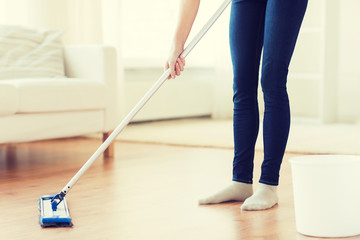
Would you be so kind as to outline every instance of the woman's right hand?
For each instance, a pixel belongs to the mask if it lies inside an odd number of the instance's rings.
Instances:
[[[181,57],[180,55],[183,51],[184,50],[183,46],[177,46],[173,45],[170,52],[168,59],[166,62],[164,70],[166,71],[166,70],[170,68],[170,74],[168,78],[169,79],[175,79],[176,76],[179,76],[184,69],[185,63],[185,58]]]

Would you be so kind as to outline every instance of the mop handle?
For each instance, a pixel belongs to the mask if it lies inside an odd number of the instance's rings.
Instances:
[[[170,74],[170,69],[167,69],[155,83],[151,88],[141,99],[137,104],[131,111],[114,130],[109,136],[96,151],[67,184],[62,190],[62,194],[66,195],[79,179],[88,169],[93,163],[108,147],[116,138],[120,133],[128,124],[138,112],[147,102],[161,86],[168,78]],[[232,0],[225,0],[223,3],[203,27],[193,39],[181,54],[181,56],[185,58],[191,51],[206,33],[211,27],[223,12]]]

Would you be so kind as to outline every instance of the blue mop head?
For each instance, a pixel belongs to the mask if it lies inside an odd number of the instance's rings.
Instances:
[[[41,196],[38,201],[40,214],[39,215],[39,222],[42,227],[70,227],[73,225],[71,221],[71,219],[68,208],[66,203],[65,196],[63,199],[57,206],[56,210],[54,212],[52,204],[52,199],[57,195],[48,195],[46,196]]]

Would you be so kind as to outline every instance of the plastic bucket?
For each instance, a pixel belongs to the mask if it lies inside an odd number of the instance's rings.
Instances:
[[[295,157],[290,159],[292,171],[294,199],[296,227],[297,231],[305,235],[320,237],[343,237],[352,236],[360,234],[360,156],[338,155],[310,155]]]

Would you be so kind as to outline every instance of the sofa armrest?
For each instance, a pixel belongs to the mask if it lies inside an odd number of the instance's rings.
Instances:
[[[107,100],[108,104],[104,112],[104,132],[110,131],[114,129],[118,121],[119,110],[118,107],[118,86],[117,67],[116,50],[114,47],[99,45],[66,45],[64,48],[65,74],[67,77],[76,78],[84,78],[93,81],[104,82],[108,89]]]

